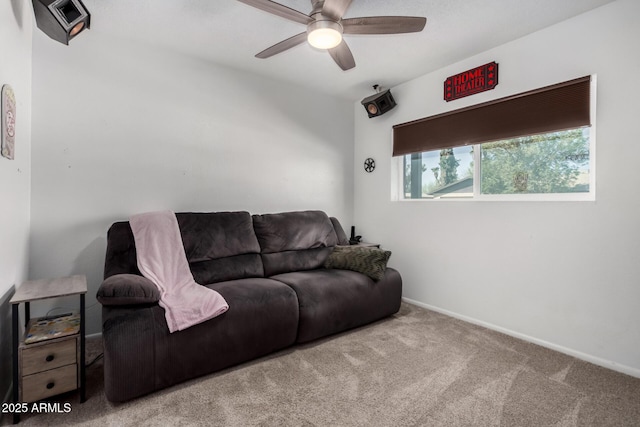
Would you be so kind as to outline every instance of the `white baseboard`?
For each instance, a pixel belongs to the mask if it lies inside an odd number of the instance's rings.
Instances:
[[[527,341],[577,358],[581,360],[638,378],[640,378],[640,369],[634,368],[594,356],[575,350],[539,339],[479,320],[411,299],[403,297],[402,300],[407,303],[443,314],[458,319],[506,334],[507,335]]]

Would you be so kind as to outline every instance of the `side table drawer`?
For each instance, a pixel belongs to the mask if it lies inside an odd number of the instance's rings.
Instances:
[[[40,372],[57,368],[65,365],[76,364],[77,347],[76,346],[76,338],[29,348],[28,345],[22,349],[22,366],[21,375],[25,376]]]
[[[74,364],[22,377],[22,397],[21,401],[26,402],[31,402],[62,393],[77,389],[77,365]]]

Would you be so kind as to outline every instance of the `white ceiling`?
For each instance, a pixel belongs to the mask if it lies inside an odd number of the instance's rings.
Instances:
[[[119,36],[172,49],[223,65],[314,88],[319,91],[355,101],[373,93],[371,86],[375,83],[390,87],[479,53],[607,3],[611,0],[354,0],[344,17],[399,15],[428,17],[426,27],[421,33],[384,36],[345,35],[356,62],[356,68],[343,72],[326,52],[316,50],[305,43],[268,59],[257,59],[253,55],[270,46],[305,30],[304,26],[267,13],[234,0],[84,0],[92,16],[91,32],[117,30]],[[279,0],[281,4],[308,14],[311,9],[311,0]]]

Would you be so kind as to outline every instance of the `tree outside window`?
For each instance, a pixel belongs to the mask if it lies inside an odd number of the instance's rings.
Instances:
[[[473,197],[473,179],[479,179],[481,195],[532,194],[589,193],[590,189],[590,128],[580,128],[570,130],[522,137],[487,143],[474,146],[464,146],[408,155],[404,156],[404,194],[406,198]],[[474,160],[474,150],[479,150],[479,176],[475,177]]]

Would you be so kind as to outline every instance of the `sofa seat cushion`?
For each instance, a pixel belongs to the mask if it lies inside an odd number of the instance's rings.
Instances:
[[[229,304],[229,310],[220,317],[220,322],[209,321],[202,324],[202,328],[195,327],[189,328],[177,334],[168,334],[168,329],[163,325],[162,332],[163,340],[159,341],[163,346],[156,351],[160,356],[164,355],[163,368],[158,371],[158,375],[168,375],[160,383],[172,384],[179,380],[192,378],[265,355],[289,346],[295,342],[298,324],[298,304],[296,294],[279,282],[262,278],[250,278],[216,283],[207,287],[219,292]],[[175,366],[174,360],[181,360],[180,366]]]
[[[395,313],[399,310],[401,300],[402,282],[399,273],[391,268],[387,268],[384,278],[377,282],[360,273],[348,270],[324,269],[286,273],[270,277],[287,284],[295,291],[299,302],[299,321],[297,342],[307,342],[315,339],[369,323]]]
[[[295,343],[298,325],[298,302],[295,292],[288,286],[278,281],[262,278],[250,278],[216,283],[207,287],[219,292],[229,304],[229,310],[220,316],[178,332],[169,333],[163,310],[158,304],[142,310],[133,310],[122,307],[111,307],[103,312],[103,335],[105,352],[105,393],[110,401],[123,401],[272,353]]]

